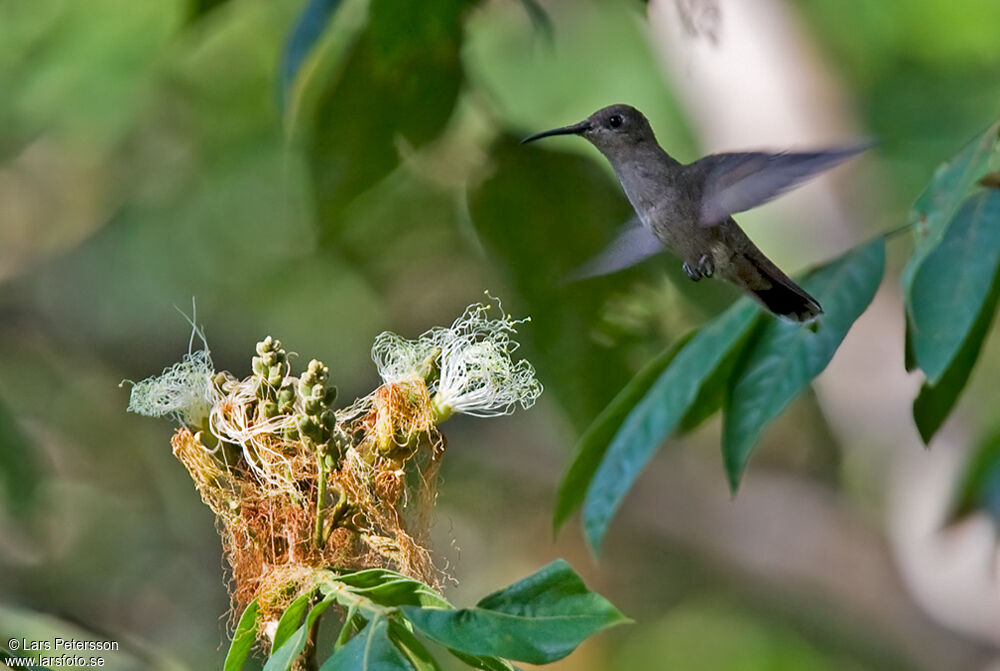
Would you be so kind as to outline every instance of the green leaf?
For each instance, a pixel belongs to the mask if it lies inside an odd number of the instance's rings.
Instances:
[[[817,331],[813,332],[809,326],[772,319],[765,323],[734,372],[724,410],[722,449],[731,489],[736,491],[752,451],[765,427],[826,367],[853,323],[869,305],[882,279],[885,259],[885,244],[881,236],[852,250],[809,274],[803,283],[804,288],[818,299],[826,311],[820,318]]]
[[[340,85],[341,79],[369,21],[371,0],[336,0],[336,7],[330,7],[330,16],[322,17],[318,15],[308,17],[309,22],[318,19],[323,20],[323,26],[314,43],[309,44],[298,63],[294,63],[297,56],[292,54],[294,34],[289,38],[283,58],[281,80],[279,84],[279,97],[285,124],[286,136],[292,143],[305,138],[307,146],[310,135],[321,121],[316,117],[318,105],[325,95]],[[321,5],[329,0],[313,0],[314,4]],[[307,16],[304,12],[301,19],[306,20]]]
[[[234,633],[232,641],[224,663],[224,671],[240,671],[244,664],[256,639],[257,631],[257,621],[259,614],[259,607],[258,602],[255,598],[246,608],[241,616]]]
[[[451,609],[451,604],[442,596],[425,584],[387,569],[368,569],[339,575],[329,571],[329,578],[319,584],[324,594],[349,608],[349,614],[360,611],[372,618],[385,616],[385,612],[380,608],[391,608],[404,605]],[[389,628],[390,638],[419,671],[421,663],[428,664],[434,661],[407,627],[391,618]],[[472,667],[489,671],[514,671],[514,667],[504,660],[495,657],[470,655],[454,650],[448,651]],[[346,640],[347,632],[343,631],[340,636]]]
[[[428,0],[418,3],[407,0],[383,0],[371,3],[367,29],[357,40],[342,66],[335,68],[317,89],[311,131],[308,135],[307,154],[321,240],[329,246],[337,242],[345,220],[346,205],[390,173],[399,163],[398,141],[402,138],[412,147],[420,147],[438,136],[449,121],[464,80],[460,56],[463,13],[469,3],[465,0]]]
[[[911,281],[908,307],[914,351],[917,360],[931,385],[937,384],[961,349],[989,294],[1000,260],[1000,189],[984,189],[965,200],[955,214],[940,241],[927,255]]]
[[[1000,431],[981,443],[971,454],[959,480],[951,515],[952,520],[961,519],[977,511],[987,512],[992,518],[995,524],[1000,528]]]
[[[272,655],[299,629],[303,618],[310,606],[309,602],[313,597],[315,590],[310,591],[297,597],[286,609],[279,620],[270,651]]]
[[[41,477],[34,447],[22,430],[16,418],[4,404],[0,401],[0,480],[9,511],[16,516],[22,516],[29,512],[35,500]]]
[[[439,594],[423,583],[386,569],[369,569],[331,577],[334,581],[350,587],[352,592],[366,597],[377,604],[387,607],[406,605],[438,607],[450,607],[449,603]]]
[[[517,671],[517,669],[509,662],[501,658],[493,656],[476,656],[467,654],[453,649],[448,649],[451,654],[471,667],[483,671]]]
[[[440,668],[429,652],[406,625],[396,619],[389,619],[388,634],[390,640],[400,652],[404,654],[413,668],[417,671],[440,671]]]
[[[285,45],[280,70],[280,92],[282,108],[287,108],[290,91],[303,62],[322,35],[329,20],[341,3],[341,0],[309,0],[296,22]]]
[[[1000,268],[997,269],[989,295],[982,304],[975,322],[969,331],[959,352],[936,384],[932,385],[925,382],[913,404],[913,417],[922,438],[927,445],[950,414],[966,385],[994,319],[1000,296]]]
[[[481,600],[474,609],[442,609],[405,606],[401,608],[407,618],[425,636],[445,646],[466,654],[495,656],[537,664],[545,664],[565,657],[587,637],[605,628],[625,622],[626,618],[603,597],[590,591],[564,560],[557,560],[534,574]]]
[[[616,225],[632,214],[618,184],[612,182],[606,171],[589,159],[520,143],[507,135],[493,145],[491,156],[494,174],[469,195],[470,214],[488,255],[517,293],[519,301],[508,309],[533,315],[532,328],[524,330],[524,342],[547,390],[553,392],[576,427],[589,425],[629,378],[629,368],[623,348],[601,345],[593,335],[600,332],[607,300],[635,280],[637,269],[566,285],[565,277],[604,246]]]
[[[914,226],[915,248],[900,278],[907,312],[907,370],[913,370],[918,364],[922,369],[925,363],[920,358],[916,348],[914,327],[919,325],[912,323],[913,291],[914,282],[927,258],[944,238],[955,214],[970,194],[979,189],[978,181],[1000,163],[1000,122],[996,122],[970,143],[953,159],[939,167],[930,183],[914,204],[910,216],[910,221]]]
[[[297,658],[305,648],[309,635],[310,630],[316,621],[333,602],[333,599],[325,599],[315,605],[309,612],[304,623],[274,652],[264,667],[263,671],[289,671]]]
[[[410,670],[414,668],[400,650],[394,645],[389,636],[389,620],[383,615],[372,620],[321,666],[320,671],[391,671]]]
[[[588,487],[612,439],[627,415],[646,393],[662,372],[695,333],[693,331],[684,335],[645,366],[634,376],[586,430],[577,443],[576,455],[560,485],[553,518],[553,529],[556,533],[563,523],[582,503]]]
[[[732,350],[740,348],[758,320],[760,309],[748,299],[742,299],[701,329],[677,354],[639,402],[630,411],[609,446],[588,487],[583,507],[582,523],[588,543],[596,555],[612,518],[637,477],[666,437],[675,429],[691,408],[704,384],[729,357]]]
[[[745,348],[745,342],[732,347],[710,376],[704,380],[697,396],[686,413],[675,431],[676,435],[693,431],[707,419],[721,409],[725,401],[729,384],[736,366],[740,360]],[[752,337],[753,329],[744,336],[748,339]]]
[[[1000,157],[1000,120],[967,145],[951,160],[941,165],[927,187],[915,202],[910,214],[910,221],[914,226],[915,249],[903,272],[902,279],[905,298],[909,301],[910,291],[914,277],[929,253],[940,243],[953,216],[969,194],[978,188],[977,183]]]

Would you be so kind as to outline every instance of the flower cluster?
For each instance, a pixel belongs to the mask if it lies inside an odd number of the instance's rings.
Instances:
[[[439,575],[426,548],[436,491],[437,474],[446,443],[437,425],[455,413],[485,416],[509,414],[518,406],[529,408],[543,391],[529,362],[511,360],[518,343],[511,338],[521,322],[503,314],[490,318],[497,304],[473,304],[449,327],[434,328],[412,341],[388,332],[377,336],[371,353],[384,383],[346,408],[335,410],[336,388],[329,384],[330,370],[321,362],[313,359],[297,378],[281,342],[269,336],[257,344],[251,363],[252,374],[243,379],[214,370],[207,344],[157,376],[133,384],[129,411],[152,416],[172,416],[181,424],[172,441],[175,456],[185,465],[205,503],[216,513],[232,574],[234,605],[241,608],[253,599],[277,613],[315,571],[329,569],[388,568],[435,585]]]
[[[384,332],[377,337],[372,350],[372,357],[384,382],[388,384],[415,378],[425,378],[436,411],[442,419],[456,413],[485,417],[511,414],[519,406],[526,409],[533,405],[543,390],[532,366],[527,360],[513,361],[512,354],[520,345],[511,337],[516,334],[518,325],[527,322],[530,318],[516,320],[503,312],[501,303],[498,299],[495,303],[479,303],[472,305],[449,327],[434,327],[412,341],[390,332]],[[491,314],[494,309],[500,314],[495,319]]]

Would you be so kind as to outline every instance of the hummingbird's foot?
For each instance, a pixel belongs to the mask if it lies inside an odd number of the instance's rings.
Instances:
[[[693,268],[691,265],[684,261],[682,268],[685,273],[691,280],[696,282],[702,279],[704,276],[698,268]]]
[[[715,271],[714,261],[710,255],[704,254],[698,260],[697,265],[693,266],[685,261],[682,266],[686,275],[693,281],[698,281],[704,278],[709,278],[713,276]]]
[[[699,258],[698,265],[698,271],[702,277],[710,278],[714,275],[715,269],[714,260],[710,255],[704,254]]]

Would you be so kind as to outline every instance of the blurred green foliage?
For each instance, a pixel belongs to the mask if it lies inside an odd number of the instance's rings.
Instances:
[[[976,513],[985,513],[989,515],[996,526],[1000,529],[1000,432],[994,432],[979,444],[970,454],[956,487],[951,517],[956,520],[962,519]]]
[[[36,499],[38,487],[42,474],[35,448],[11,411],[0,400],[0,479],[3,483],[2,488],[7,508],[12,515],[20,517],[29,513]]]
[[[684,603],[659,621],[640,628],[634,636],[633,643],[615,663],[630,669],[683,669],[687,671],[848,671],[865,668],[846,658],[822,653],[793,629],[770,623],[729,603],[708,600]]]

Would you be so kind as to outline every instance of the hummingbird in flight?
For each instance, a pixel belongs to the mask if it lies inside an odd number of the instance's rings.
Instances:
[[[594,145],[611,164],[638,218],[627,225],[604,251],[574,273],[573,280],[602,275],[626,268],[667,249],[682,260],[684,273],[693,281],[719,275],[747,292],[774,315],[797,322],[810,322],[824,312],[818,302],[768,259],[737,224],[731,215],[756,207],[868,148],[869,144],[807,152],[750,152],[713,154],[684,165],[661,148],[646,117],[632,106],[617,104],[599,110],[582,122],[528,136],[522,143],[558,135],[580,135]]]

